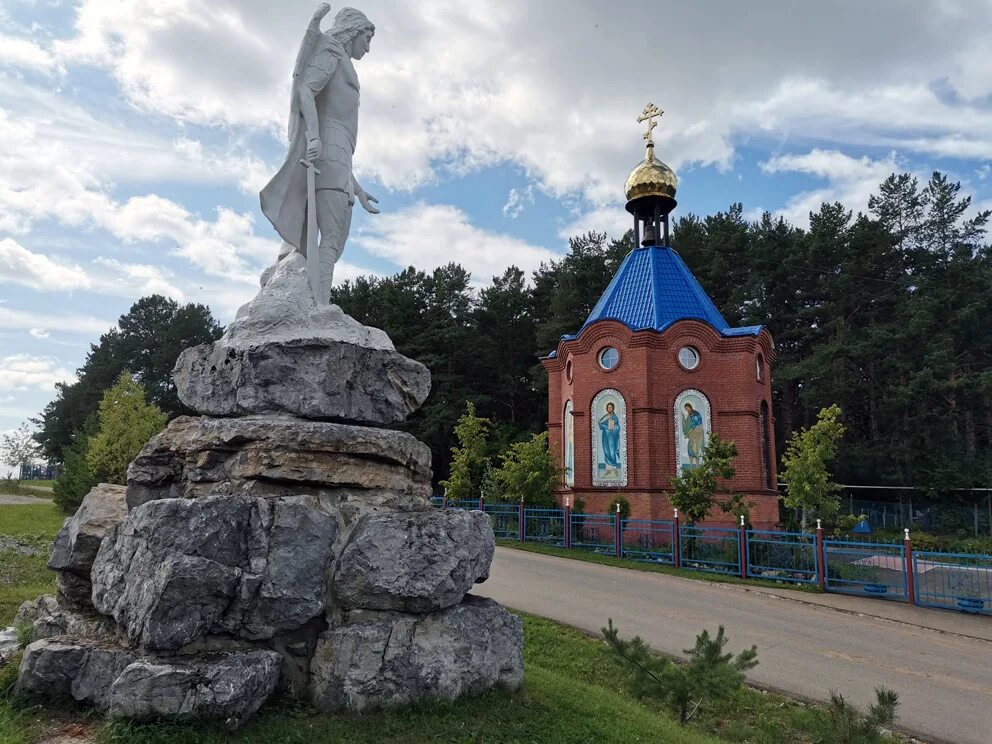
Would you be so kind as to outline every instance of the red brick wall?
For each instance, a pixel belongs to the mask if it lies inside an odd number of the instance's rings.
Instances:
[[[773,420],[769,412],[768,443],[772,473],[770,489],[765,489],[759,414],[762,400],[771,412],[771,364],[774,354],[771,337],[765,329],[758,337],[724,338],[708,325],[697,320],[682,320],[660,333],[652,331],[633,332],[616,321],[601,321],[584,330],[578,338],[560,342],[556,358],[542,360],[549,377],[549,439],[556,457],[562,462],[564,402],[573,400],[575,431],[575,489],[563,489],[561,494],[583,499],[586,511],[602,513],[611,499],[620,493],[631,502],[633,518],[670,519],[673,513],[667,495],[676,465],[674,404],[677,396],[687,388],[703,392],[710,402],[712,431],[737,444],[736,475],[729,486],[752,500],[751,519],[755,527],[770,527],[778,523]],[[623,395],[627,406],[627,440],[628,482],[626,488],[593,487],[590,409],[593,398],[603,389],[615,389]],[[687,344],[699,350],[700,362],[696,369],[688,372],[677,362],[678,351]],[[602,370],[598,361],[599,352],[608,345],[618,348],[621,362],[611,371]],[[705,522],[712,525],[736,523],[735,519],[718,511]],[[756,355],[764,358],[764,380],[757,380]],[[567,380],[566,365],[572,361],[572,381]]]

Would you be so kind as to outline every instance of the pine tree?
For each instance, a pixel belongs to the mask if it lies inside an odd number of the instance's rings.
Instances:
[[[605,640],[617,657],[629,671],[634,693],[640,697],[657,699],[674,711],[684,726],[708,703],[727,699],[743,685],[746,672],[758,665],[756,645],[736,655],[723,652],[728,640],[722,625],[715,637],[711,637],[706,629],[697,636],[695,646],[683,651],[689,658],[687,663],[681,664],[652,652],[638,635],[629,641],[621,639],[610,617],[607,627],[602,629]]]
[[[155,405],[147,403],[142,389],[129,373],[123,372],[112,387],[105,393],[99,405],[99,430],[89,441],[86,458],[90,471],[98,481],[125,485],[128,466],[148,440],[163,429],[169,417]]]

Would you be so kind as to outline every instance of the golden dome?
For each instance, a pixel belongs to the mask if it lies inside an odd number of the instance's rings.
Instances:
[[[632,170],[625,183],[625,193],[628,201],[647,196],[662,196],[674,199],[678,184],[677,176],[669,166],[654,157],[653,141],[648,143],[646,158]]]

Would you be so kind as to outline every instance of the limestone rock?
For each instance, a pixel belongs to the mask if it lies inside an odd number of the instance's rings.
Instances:
[[[18,691],[27,696],[58,702],[73,700],[91,705],[104,712],[108,710],[112,685],[124,669],[137,658],[133,652],[111,643],[62,636],[56,638],[40,640],[29,644],[24,653],[19,672]]]
[[[179,397],[189,407],[205,415],[226,416],[265,413],[288,413],[306,418],[372,424],[388,424],[402,421],[423,403],[430,391],[430,372],[421,364],[398,353],[383,331],[365,327],[334,306],[318,306],[311,300],[304,258],[295,252],[282,259],[258,295],[241,310],[220,341],[184,350],[177,361],[173,376]]]
[[[458,606],[422,616],[385,613],[366,621],[358,612],[359,620],[327,631],[320,639],[311,666],[314,703],[323,710],[346,709],[360,711],[370,708],[391,708],[427,699],[453,700],[463,695],[483,692],[495,687],[518,689],[523,683],[523,622],[491,600],[470,596]]]
[[[226,721],[231,728],[237,728],[250,718],[273,693],[279,678],[280,655],[272,651],[252,651],[191,658],[139,659],[128,665],[116,679],[110,689],[109,711],[111,715],[141,720],[146,719],[192,720],[217,719]]]
[[[18,691],[26,696],[54,702],[75,701],[88,704],[107,714],[138,719],[165,718],[174,720],[195,719],[222,719],[235,728],[249,719],[273,693],[279,678],[280,655],[272,651],[237,652],[191,657],[141,657],[133,651],[115,644],[63,636],[34,642],[26,648],[19,672]]]
[[[102,483],[94,487],[84,498],[76,514],[68,519],[56,537],[48,567],[60,573],[58,583],[60,592],[80,606],[89,605],[91,588],[89,578],[91,568],[104,537],[127,513],[124,486]]]
[[[334,582],[335,595],[344,609],[392,610],[417,613],[431,612],[458,604],[474,584],[487,579],[495,547],[494,536],[489,517],[480,511],[432,511],[410,513],[375,513],[366,515],[360,520],[339,560]]]
[[[13,656],[19,652],[20,648],[19,630],[15,627],[0,628],[0,667],[6,665]]]
[[[81,610],[63,605],[53,595],[42,595],[36,599],[24,602],[19,608],[14,619],[15,625],[31,627],[31,640],[39,640],[67,634],[88,639],[109,639],[115,637],[115,625],[111,619],[95,613],[92,609]]]
[[[225,633],[251,641],[270,638],[278,632],[297,629],[325,610],[326,576],[338,527],[335,518],[291,499],[270,500],[236,496],[213,496],[195,500],[167,499],[152,501],[133,510],[101,547],[92,572],[94,605],[100,612],[113,617],[129,640],[155,651],[174,651],[209,633]]]
[[[152,438],[129,467],[127,498],[129,508],[160,498],[194,498],[223,489],[226,493],[276,497],[341,489],[393,492],[407,508],[427,508],[431,477],[429,448],[404,432],[306,420],[288,416],[256,416],[229,419],[201,417],[178,417],[163,432]]]

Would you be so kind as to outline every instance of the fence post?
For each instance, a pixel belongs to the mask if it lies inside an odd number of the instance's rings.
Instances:
[[[907,527],[904,532],[904,547],[905,569],[907,597],[907,602],[914,605],[917,605],[915,586],[915,580],[912,550],[912,542],[910,538],[910,532]]]
[[[747,533],[744,514],[740,516],[739,537],[739,549],[740,573],[742,579],[747,579],[748,558],[747,551]]]
[[[673,551],[673,563],[674,567],[679,568],[681,567],[681,536],[678,509],[674,509],[673,530],[673,537],[672,541]]]
[[[480,494],[479,501],[479,510],[484,512],[485,510],[485,499],[484,494]]]
[[[569,497],[567,495],[564,500],[564,546],[567,550],[571,548],[571,510]]]
[[[447,497],[446,490],[443,495],[442,508],[443,512],[447,510]]]
[[[519,540],[521,543],[525,542],[525,506],[524,499],[522,496],[519,503],[518,518],[518,532]]]
[[[616,511],[614,535],[615,543],[615,554],[617,558],[623,558],[623,532],[622,521],[620,511],[620,503],[618,499],[616,506]]]
[[[816,535],[815,540],[815,548],[817,564],[817,572],[818,584],[821,591],[826,591],[826,567],[823,530],[821,520],[817,519]]]

